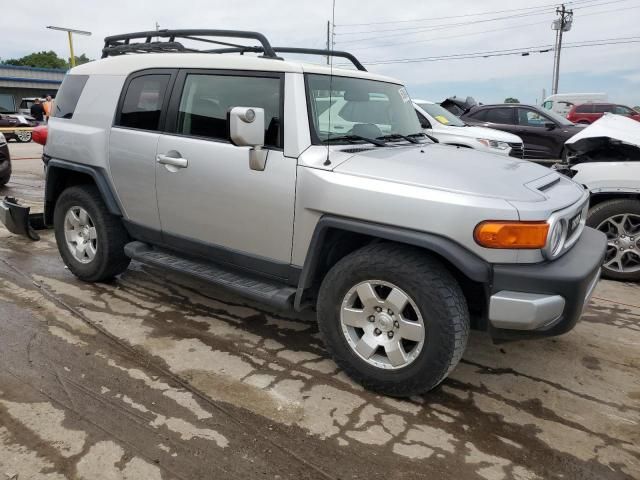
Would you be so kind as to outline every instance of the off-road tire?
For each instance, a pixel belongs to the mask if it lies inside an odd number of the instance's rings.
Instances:
[[[628,199],[617,199],[606,201],[598,204],[589,210],[587,217],[586,225],[596,229],[603,221],[613,216],[628,213],[636,215],[640,215],[640,200]],[[602,276],[607,279],[631,282],[634,281],[640,281],[640,271],[634,272],[617,272],[603,267],[602,272]]]
[[[426,392],[438,386],[456,366],[465,350],[469,333],[469,314],[466,300],[458,283],[448,270],[438,260],[416,248],[390,243],[375,243],[364,247],[348,255],[336,263],[323,279],[317,303],[319,329],[329,352],[338,365],[353,379],[368,389],[390,396],[404,397]],[[377,279],[395,284],[410,296],[418,307],[425,323],[426,337],[423,349],[413,362],[401,369],[389,370],[372,366],[357,355],[349,345],[341,329],[340,316],[342,299],[355,284],[371,279]]]
[[[62,192],[56,203],[54,214],[54,229],[59,252],[65,264],[74,275],[85,282],[94,282],[107,281],[126,270],[131,260],[124,254],[124,246],[130,240],[120,218],[111,214],[106,207],[97,188],[92,185],[81,185],[68,188]],[[79,206],[86,210],[91,218],[96,229],[98,247],[94,258],[88,263],[80,263],[70,252],[65,239],[64,228],[65,216],[68,210],[75,206]]]

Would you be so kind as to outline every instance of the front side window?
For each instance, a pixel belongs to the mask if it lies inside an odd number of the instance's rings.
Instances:
[[[635,112],[628,107],[620,105],[616,105],[614,108],[614,112],[613,113],[621,115],[633,115],[634,113]]]
[[[513,108],[494,108],[492,109],[488,109],[484,120],[491,123],[512,125],[514,123],[513,116]]]
[[[133,78],[129,84],[124,100],[117,125],[124,127],[155,131],[159,129],[160,118],[167,88],[170,78],[170,74],[149,74]]]
[[[82,92],[89,77],[88,75],[71,75],[67,74],[64,79],[54,102],[54,107],[53,116],[58,118],[71,119],[73,115]]]
[[[545,123],[549,123],[549,119],[537,112],[532,110],[523,109],[519,109],[519,125],[529,127],[544,127]]]
[[[281,78],[201,74],[189,74],[186,78],[180,103],[177,124],[177,133],[187,135],[223,140],[228,140],[227,112],[233,107],[251,107],[265,109],[265,146],[281,147],[282,124],[281,119]]]
[[[313,143],[317,145],[330,140],[336,142],[347,141],[346,136],[355,135],[372,138],[395,134],[408,135],[420,133],[421,127],[410,99],[404,87],[397,84],[351,77],[343,77],[314,74],[307,74],[307,93],[309,105],[309,112]]]
[[[553,101],[551,100],[546,100],[542,105],[542,107],[548,110],[551,110],[553,106]]]

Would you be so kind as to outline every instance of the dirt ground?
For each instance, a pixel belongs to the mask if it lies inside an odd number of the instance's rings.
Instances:
[[[311,313],[301,315],[277,313],[185,278],[134,263],[115,283],[86,285],[73,277],[60,260],[52,232],[45,232],[38,243],[15,237],[0,227],[0,480],[84,478],[89,479],[379,479],[640,479],[640,286],[602,281],[583,319],[573,331],[559,338],[494,345],[485,334],[473,334],[463,360],[445,383],[431,394],[400,401],[371,394],[350,381],[326,355]],[[0,196],[13,195],[41,209],[43,183],[39,146],[11,144],[15,175]]]

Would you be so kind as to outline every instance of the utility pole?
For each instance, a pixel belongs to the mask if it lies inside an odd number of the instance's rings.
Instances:
[[[556,9],[556,14],[561,16],[552,22],[552,29],[556,31],[556,42],[554,52],[553,82],[552,87],[552,94],[557,94],[558,90],[560,66],[561,49],[562,47],[563,33],[571,30],[573,19],[573,10],[567,10],[563,3],[561,6]]]
[[[326,41],[326,47],[327,51],[330,51],[330,47],[331,43],[330,36],[331,25],[330,21],[327,21]],[[330,57],[328,54],[326,60],[328,66],[330,63]]]

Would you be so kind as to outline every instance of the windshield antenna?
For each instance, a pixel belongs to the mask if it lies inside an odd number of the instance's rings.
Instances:
[[[327,166],[331,164],[330,157],[330,151],[329,144],[331,133],[331,129],[332,121],[331,117],[333,101],[332,103],[332,96],[333,92],[332,88],[333,80],[333,63],[334,59],[333,54],[334,47],[335,17],[335,12],[336,0],[333,0],[332,5],[332,16],[331,33],[328,47],[330,51],[329,59],[330,65],[329,99],[329,122],[327,140],[327,156],[323,166]]]

